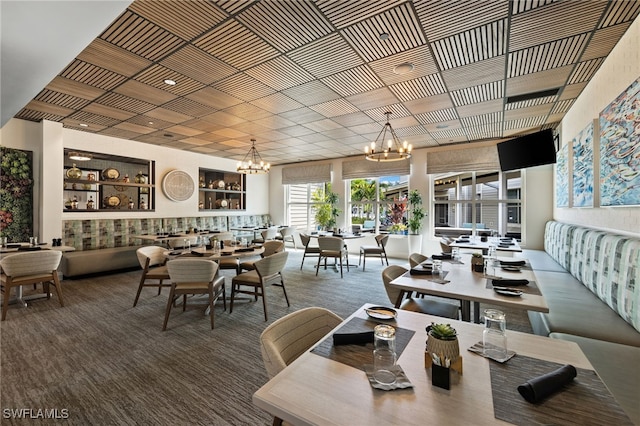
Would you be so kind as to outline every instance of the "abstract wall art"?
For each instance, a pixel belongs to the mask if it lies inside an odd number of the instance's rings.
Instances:
[[[640,206],[640,77],[622,93],[600,113],[600,206]]]
[[[568,156],[569,149],[569,145],[565,144],[558,152],[555,166],[556,170],[556,207],[569,207],[569,154]]]
[[[573,207],[593,207],[594,181],[594,154],[593,150],[594,134],[594,124],[592,122],[576,136],[573,141]]]

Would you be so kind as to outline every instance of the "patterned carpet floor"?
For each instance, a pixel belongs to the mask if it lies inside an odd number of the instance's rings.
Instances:
[[[271,286],[266,290],[269,321],[264,321],[261,301],[236,303],[233,314],[224,311],[220,302],[215,309],[216,327],[213,331],[201,305],[190,299],[185,313],[179,308],[173,310],[166,333],[161,331],[168,289],[158,296],[155,289],[145,288],[136,307],[132,306],[141,271],[135,271],[63,281],[65,307],[60,308],[55,295],[49,300],[33,302],[26,309],[11,305],[6,320],[0,325],[0,402],[3,415],[2,424],[137,425],[270,425],[273,417],[251,404],[252,394],[267,381],[258,343],[259,335],[268,324],[289,313],[308,306],[326,307],[345,318],[366,302],[391,306],[381,280],[382,264],[369,259],[366,271],[354,267],[341,278],[333,269],[322,270],[315,276],[315,258],[307,259],[301,272],[302,251],[291,249],[284,277],[291,306],[287,307],[281,288]],[[6,418],[4,409],[31,409],[30,415],[38,415],[37,409],[56,409],[60,419],[28,419]],[[507,310],[508,328],[531,333],[526,312]],[[226,269],[227,289],[230,289],[231,271]],[[402,259],[390,259],[390,263],[406,264]]]

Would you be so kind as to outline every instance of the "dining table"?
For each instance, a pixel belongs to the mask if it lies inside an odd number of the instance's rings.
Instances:
[[[432,385],[432,367],[425,360],[426,326],[443,318],[398,309],[396,318],[387,320],[370,318],[366,311],[373,304],[365,304],[256,391],[252,398],[254,405],[293,425],[381,425],[468,424],[489,425],[514,423],[521,424],[560,424],[574,421],[578,423],[589,421],[593,424],[628,424],[628,418],[611,395],[578,345],[573,342],[507,330],[508,350],[516,354],[505,363],[496,362],[470,350],[482,341],[483,327],[476,324],[446,319],[456,331],[462,360],[462,373],[450,371],[450,390]],[[397,336],[404,336],[401,346],[397,343],[398,385],[388,390],[377,389],[365,371],[365,364],[372,362],[372,343],[334,346],[332,335],[337,332],[373,329],[379,322],[394,326]],[[563,390],[545,400],[545,404],[531,404],[521,397],[516,388],[523,382],[568,364],[578,369],[577,378]]]
[[[467,249],[477,249],[486,255],[491,247],[495,247],[497,251],[500,251],[512,254],[522,252],[522,249],[519,244],[518,241],[512,238],[500,237],[490,237],[468,236],[462,236],[448,244],[451,248],[455,247]]]
[[[523,258],[503,257],[498,256],[495,261],[499,264],[491,276],[484,272],[476,272],[471,269],[471,253],[462,253],[460,259],[442,260],[442,272],[438,274],[428,273],[428,268],[424,268],[423,264],[429,265],[433,262],[431,258],[390,282],[390,286],[401,291],[395,303],[396,307],[400,306],[403,298],[409,293],[414,292],[454,299],[462,300],[462,320],[471,321],[471,303],[474,303],[473,322],[480,322],[479,304],[484,303],[518,309],[545,312],[549,312],[549,308],[540,287],[536,284],[538,280],[528,260]],[[521,262],[525,265],[518,266],[509,264]],[[426,272],[422,273],[423,268]]]

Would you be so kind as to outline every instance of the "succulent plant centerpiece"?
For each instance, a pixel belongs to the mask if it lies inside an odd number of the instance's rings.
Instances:
[[[480,253],[476,252],[472,254],[471,261],[471,270],[477,272],[483,272],[484,268],[484,258],[482,254],[483,253]]]
[[[459,346],[457,336],[457,331],[449,324],[441,324],[431,323],[426,329],[428,336],[426,343],[426,352],[447,358],[453,363],[460,355]]]

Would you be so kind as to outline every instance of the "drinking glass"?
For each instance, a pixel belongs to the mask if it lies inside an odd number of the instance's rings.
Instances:
[[[460,260],[460,251],[459,247],[453,247],[451,252],[452,256],[452,259],[457,261]]]
[[[31,246],[34,246],[38,244],[37,237],[29,237],[29,241]]]
[[[438,259],[436,259],[432,261],[432,273],[435,275],[440,275],[442,272],[442,261]]]
[[[507,359],[507,347],[506,324],[506,317],[504,312],[494,309],[485,309],[484,312],[485,328],[483,332],[483,354],[487,357],[494,359],[498,361],[503,361]]]
[[[396,376],[394,371],[394,367],[396,363],[395,338],[395,328],[381,323],[374,328],[374,340],[373,363],[373,377],[378,383],[390,385],[396,381]]]
[[[8,240],[7,237],[0,237],[0,248],[4,247],[8,244]]]

